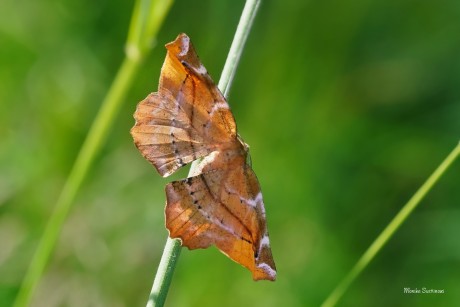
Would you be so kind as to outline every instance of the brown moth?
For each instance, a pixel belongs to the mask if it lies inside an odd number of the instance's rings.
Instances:
[[[167,202],[165,211],[167,228],[171,238],[179,238],[183,245],[191,249],[206,248],[213,244],[227,256],[250,270],[254,280],[276,280],[276,270],[270,247],[262,196],[256,175],[247,163],[248,147],[237,134],[236,124],[228,104],[200,61],[187,34],[180,34],[174,41],[166,45],[167,53],[161,72],[158,92],[148,95],[146,99],[140,102],[134,115],[136,122],[131,131],[135,144],[142,154],[157,170],[164,177],[169,176],[181,167],[195,160],[203,158],[196,167],[195,176],[166,185]]]

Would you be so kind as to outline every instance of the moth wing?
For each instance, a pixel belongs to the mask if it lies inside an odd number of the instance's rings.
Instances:
[[[164,177],[168,176],[181,167],[216,150],[219,144],[236,141],[236,124],[227,102],[216,86],[199,60],[194,48],[187,35],[181,33],[175,41],[166,45],[167,53],[161,72],[158,92],[151,94],[145,99],[140,102],[134,115],[136,122],[131,131],[135,144],[146,159],[153,164],[159,173]]]
[[[212,170],[184,180],[172,182],[166,186],[167,201],[166,210],[166,225],[172,238],[180,238],[183,245],[190,249],[205,248],[213,244],[226,255],[233,260],[249,269],[252,273],[254,280],[276,280],[276,270],[271,251],[265,217],[265,211],[258,181],[253,171],[248,165],[244,164],[240,167],[232,167],[226,170]]]

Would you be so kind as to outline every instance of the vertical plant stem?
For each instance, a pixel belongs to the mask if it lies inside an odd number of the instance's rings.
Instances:
[[[111,117],[114,116],[119,107],[118,105],[124,96],[123,89],[124,85],[132,79],[136,70],[137,64],[129,59],[125,59],[117,75],[113,84],[118,84],[122,87],[112,87],[107,96],[107,98],[113,103],[103,104],[99,114],[82,147],[76,161],[62,190],[50,219],[48,221],[36,251],[30,264],[15,302],[15,307],[27,306],[48,262],[71,206],[80,186],[84,178],[87,173],[95,154],[100,148],[102,140],[109,129],[108,124],[112,121]]]
[[[152,37],[146,37],[144,33],[155,36],[170,7],[172,0],[153,0],[149,2],[138,0],[133,13],[127,41],[126,55],[105,98],[84,142],[58,199],[54,210],[46,226],[36,251],[29,266],[18,294],[14,306],[20,307],[29,305],[34,291],[38,284],[48,262],[77,193],[89,170],[96,155],[105,142],[116,116],[140,66],[142,60],[151,48],[147,48],[140,43],[147,40],[151,41]],[[151,25],[155,28],[147,29],[145,25],[153,14],[142,15],[142,5],[149,4],[159,21]]]
[[[239,61],[249,34],[261,0],[247,0],[244,8],[231,46],[219,81],[218,86],[222,93],[227,98],[236,72]]]
[[[172,239],[168,237],[165,245],[162,257],[160,261],[154,281],[152,289],[147,303],[147,307],[163,306],[170,286],[174,270],[180,254],[181,248],[181,244],[180,240],[176,239]]]
[[[351,284],[389,240],[396,231],[408,217],[440,178],[452,164],[460,154],[460,142],[440,165],[405,205],[364,253],[352,269],[338,285],[324,302],[323,301],[322,307],[330,307],[335,306],[338,301],[350,286]]]
[[[249,34],[261,0],[247,0],[238,24],[236,32],[222,72],[218,86],[222,93],[227,99],[236,70],[248,36]],[[179,257],[181,248],[181,242],[177,239],[172,239],[168,237],[163,253],[154,281],[147,305],[147,307],[163,307],[170,285],[175,266]],[[196,160],[191,166],[188,176],[195,176]]]

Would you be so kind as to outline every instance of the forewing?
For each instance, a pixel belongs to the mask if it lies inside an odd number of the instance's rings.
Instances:
[[[206,69],[200,61],[192,44],[189,38],[186,34],[179,34],[175,41],[166,45],[168,52],[162,70],[160,79],[159,92],[168,91],[176,100],[184,111],[190,115],[192,126],[204,136],[208,140],[215,142],[233,141],[236,137],[236,124],[227,102],[209,75]]]
[[[134,115],[136,123],[131,132],[135,143],[145,158],[153,164],[162,176],[168,176],[184,165],[215,151],[219,144],[236,141],[236,125],[232,114],[227,103],[199,60],[189,39],[185,34],[181,34],[175,41],[166,45],[168,50],[165,61],[162,67],[158,92],[151,94],[145,99],[140,102]]]

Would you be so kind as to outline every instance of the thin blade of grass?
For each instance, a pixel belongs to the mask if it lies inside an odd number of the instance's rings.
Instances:
[[[396,231],[409,216],[417,206],[456,159],[460,154],[460,142],[449,155],[445,159],[412,197],[403,207],[393,219],[369,247],[351,270],[326,299],[321,306],[324,307],[331,307],[336,305],[339,300],[348,289],[352,283],[367,266],[382,248],[386,244]]]
[[[218,86],[222,93],[227,98],[232,84],[233,78],[236,72],[239,61],[249,34],[261,0],[247,0],[241,15],[234,38],[223,69]],[[180,254],[181,246],[180,240],[176,239],[172,239],[168,237],[165,246],[161,260],[157,271],[149,298],[147,303],[147,307],[161,307],[164,305],[177,261]],[[195,169],[198,161],[195,161],[191,166],[188,177],[195,175]]]
[[[134,8],[127,41],[126,55],[91,127],[57,201],[53,213],[48,221],[36,251],[29,266],[14,304],[15,307],[28,306],[47,264],[61,232],[64,223],[80,187],[90,169],[96,155],[103,146],[128,90],[131,85],[143,59],[150,49],[137,45],[144,41],[152,41],[152,37],[146,37],[146,33],[155,37],[172,3],[172,0],[153,0],[149,2],[155,14],[149,14],[160,20],[155,23],[149,23],[154,29],[147,29],[144,24],[152,17],[142,18],[141,4],[142,0],[138,0]],[[139,39],[137,33],[142,33]]]

